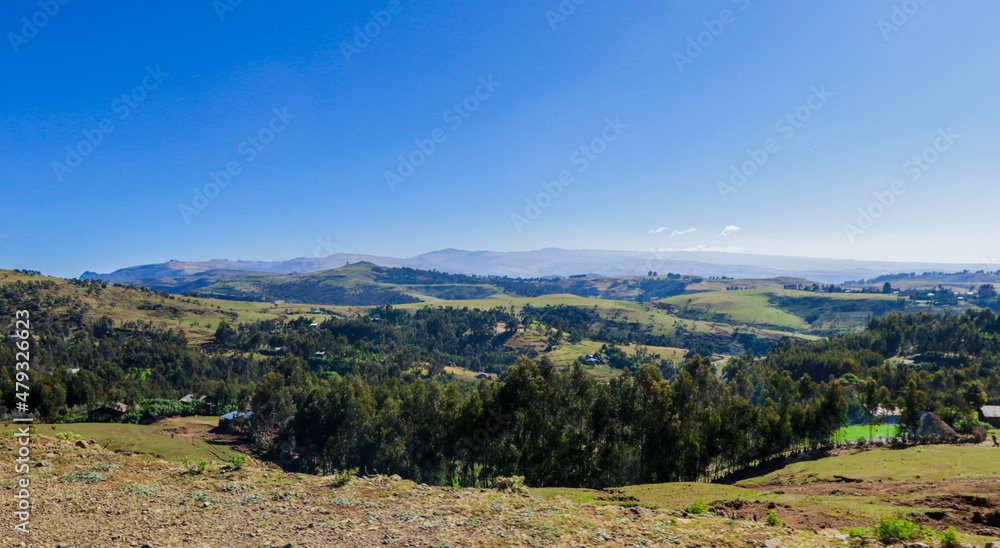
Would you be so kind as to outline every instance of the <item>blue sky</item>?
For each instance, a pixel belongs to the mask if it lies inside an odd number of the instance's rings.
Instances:
[[[11,0],[0,8],[4,86],[0,86],[0,182],[4,195],[0,228],[0,268],[33,268],[62,277],[168,260],[243,259],[270,260],[344,252],[407,256],[449,247],[478,250],[583,249],[723,249],[751,253],[843,258],[1000,263],[998,204],[1000,5],[986,0],[798,2],[787,0],[618,1],[431,2],[268,2],[261,0],[152,3]]]

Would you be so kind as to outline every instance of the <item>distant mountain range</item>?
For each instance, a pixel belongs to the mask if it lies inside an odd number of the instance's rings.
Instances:
[[[784,276],[803,278],[824,283],[835,283],[903,272],[952,272],[964,270],[996,270],[996,265],[865,261],[758,255],[717,252],[657,252],[548,249],[514,252],[471,251],[448,249],[431,252],[405,259],[370,255],[341,253],[319,258],[298,258],[286,261],[235,261],[222,259],[194,262],[172,260],[165,263],[127,267],[108,274],[85,272],[80,278],[155,286],[155,280],[169,279],[168,285],[173,288],[184,286],[187,279],[194,286],[205,286],[208,279],[221,280],[242,277],[239,273],[302,274],[332,269],[362,261],[385,267],[403,267],[471,275],[492,275],[528,278],[580,275],[619,276],[645,275],[649,270],[664,274],[669,272],[708,277],[761,278]]]

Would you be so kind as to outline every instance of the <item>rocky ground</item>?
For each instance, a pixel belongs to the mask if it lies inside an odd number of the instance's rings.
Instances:
[[[495,546],[705,546],[748,547],[845,546],[849,543],[839,530],[769,526],[764,522],[715,516],[697,516],[627,505],[575,504],[559,497],[543,499],[515,492],[430,487],[392,477],[376,476],[341,478],[290,474],[249,464],[236,471],[213,463],[201,472],[196,464],[169,463],[146,456],[113,453],[96,445],[38,436],[32,446],[31,498],[30,535],[16,531],[13,503],[17,477],[11,465],[3,465],[0,477],[4,499],[0,533],[1,546],[90,547],[325,547],[416,546],[428,547]],[[0,441],[0,456],[14,462],[14,445],[10,438]]]

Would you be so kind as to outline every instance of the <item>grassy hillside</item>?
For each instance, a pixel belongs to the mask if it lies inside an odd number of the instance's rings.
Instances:
[[[118,452],[135,452],[174,462],[187,458],[196,462],[202,459],[217,462],[227,462],[240,453],[235,450],[237,441],[231,437],[217,435],[210,432],[218,426],[219,417],[178,417],[164,420],[151,425],[108,423],[83,423],[47,425],[39,428],[43,433],[52,437],[62,434],[68,438],[77,439],[73,434],[87,440],[92,440],[104,448]]]
[[[958,312],[969,307],[935,307],[926,302],[901,298],[890,294],[872,293],[830,293],[780,289],[716,290],[715,291],[671,297],[660,301],[679,317],[694,320],[724,322],[821,335],[828,335],[861,329],[872,317],[883,316],[891,312]]]
[[[256,273],[233,279],[220,281],[199,289],[198,294],[210,297],[251,301],[282,301],[302,303],[344,305],[380,305],[416,302],[420,299],[392,284],[377,283],[377,275],[390,269],[367,263],[358,263],[336,269],[298,275],[280,275]]]
[[[605,491],[557,488],[531,489],[540,497],[560,497],[579,503],[638,505],[670,511],[690,510],[700,504],[716,513],[736,518],[762,520],[771,510],[788,525],[798,528],[832,527],[845,531],[850,527],[863,528],[885,517],[903,516],[938,532],[950,526],[969,536],[967,540],[982,543],[1000,538],[1000,528],[974,523],[974,513],[986,514],[1000,507],[995,485],[1000,481],[1000,449],[981,444],[957,446],[938,445],[844,453],[817,459],[794,462],[767,474],[742,481],[735,485],[684,482],[628,486]],[[845,484],[844,477],[857,481]]]
[[[615,300],[649,301],[683,293],[688,285],[701,283],[703,278],[679,275],[636,277],[588,277],[580,276],[550,279],[524,279],[493,276],[481,277],[405,268],[382,267],[368,262],[359,262],[330,270],[288,275],[217,270],[198,273],[190,276],[176,276],[137,281],[137,285],[176,292],[194,291],[205,296],[254,301],[277,301],[339,305],[373,305],[480,299],[506,295],[532,297],[550,294],[565,294]]]
[[[287,318],[312,313],[312,305],[257,303],[205,298],[197,298],[151,292],[142,288],[106,284],[102,289],[99,282],[80,282],[38,275],[31,275],[0,269],[0,287],[19,282],[47,282],[52,287],[40,290],[50,307],[47,311],[57,317],[65,319],[78,315],[83,323],[89,323],[104,315],[109,316],[117,325],[123,322],[138,322],[164,328],[180,328],[192,343],[199,344],[210,339],[221,321],[238,323],[263,319]],[[328,308],[329,312],[348,314],[347,308]]]
[[[681,332],[731,334],[738,330],[742,332],[755,334],[760,336],[778,338],[790,335],[785,331],[740,326],[736,330],[732,325],[711,319],[689,319],[670,312],[668,308],[651,303],[607,300],[560,294],[529,298],[509,297],[503,296],[487,299],[459,300],[446,303],[416,303],[403,305],[399,308],[410,309],[427,306],[438,306],[444,304],[455,307],[488,308],[499,306],[512,309],[519,313],[527,304],[537,308],[561,305],[588,308],[595,308],[604,316],[618,320],[641,323],[649,326],[651,333],[673,336]],[[818,337],[803,335],[799,338],[812,340]],[[677,299],[685,299],[689,296],[684,296]]]
[[[982,284],[992,284],[1000,287],[1000,271],[990,272],[981,271],[977,272],[964,271],[951,273],[939,272],[931,272],[887,275],[867,280],[848,282],[843,285],[850,287],[859,288],[866,286],[880,288],[885,282],[889,282],[893,288],[902,290],[913,289],[934,289],[941,286],[959,293],[973,292]]]
[[[179,463],[137,455],[114,454],[96,445],[83,449],[48,436],[39,436],[34,447],[47,461],[32,471],[31,483],[35,504],[30,545],[271,546],[645,546],[712,546],[738,548],[749,546],[821,547],[846,546],[836,535],[846,533],[849,522],[867,525],[882,515],[933,510],[931,506],[895,506],[878,495],[848,493],[804,495],[721,485],[683,483],[636,486],[610,491],[549,489],[511,490],[428,487],[394,477],[340,475],[322,477],[287,473],[250,462],[239,469],[212,462],[203,473]],[[924,525],[937,530],[971,512],[959,497],[936,501],[947,516],[935,521],[924,516]],[[964,540],[980,546],[991,536],[977,535],[967,520],[963,529],[974,535]],[[713,509],[712,515],[685,512],[697,501]],[[13,512],[0,516],[0,526],[10,531],[14,524]],[[772,511],[785,523],[769,526],[765,516]],[[15,480],[10,466],[0,473],[3,483]],[[0,453],[9,455],[13,441],[0,441]]]

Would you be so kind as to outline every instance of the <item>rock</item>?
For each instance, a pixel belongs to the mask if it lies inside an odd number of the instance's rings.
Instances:
[[[640,517],[649,517],[655,514],[649,509],[644,507],[638,506],[631,507],[631,511]]]
[[[78,440],[75,445],[83,449],[87,449],[88,445],[87,441],[82,440]]]
[[[764,540],[764,544],[765,548],[780,548],[782,545],[781,540],[776,538],[769,538]]]
[[[837,540],[842,541],[846,541],[850,539],[850,536],[847,534],[838,534],[833,537]]]
[[[916,543],[912,543],[906,544],[906,548],[931,548],[927,544],[919,542],[914,542]]]
[[[210,506],[209,502],[203,502],[202,505],[203,508],[208,508]]]
[[[1000,543],[994,542],[987,542],[984,548],[1000,548]]]

